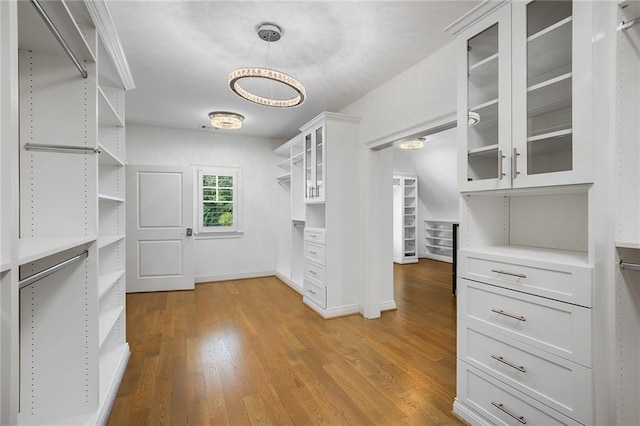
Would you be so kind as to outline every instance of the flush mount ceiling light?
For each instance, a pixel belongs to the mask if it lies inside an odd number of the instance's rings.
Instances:
[[[266,67],[243,67],[233,70],[228,77],[228,84],[232,91],[242,98],[261,105],[273,107],[284,108],[294,107],[303,103],[306,98],[306,91],[303,85],[299,81],[287,74],[268,67],[269,61],[269,50],[270,44],[281,39],[283,32],[278,25],[270,23],[263,23],[256,26],[258,37],[267,42],[267,46]],[[272,96],[263,96],[247,89],[240,84],[243,80],[247,81],[252,79],[256,79],[265,80],[271,83],[274,82],[284,86],[294,96],[279,98]]]
[[[400,145],[400,148],[410,150],[423,148],[424,144],[424,138],[418,138],[416,139],[402,142]]]
[[[244,116],[236,113],[223,111],[217,111],[209,113],[209,117],[211,121],[212,126],[217,129],[232,130],[239,129],[242,127]]]
[[[468,126],[470,127],[474,126],[480,122],[480,116],[478,113],[474,112],[468,112]]]

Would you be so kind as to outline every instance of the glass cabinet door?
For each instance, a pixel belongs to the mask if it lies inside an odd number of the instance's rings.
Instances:
[[[324,152],[325,146],[323,138],[323,127],[320,127],[315,130],[315,174],[316,186],[315,195],[316,201],[324,201],[324,195],[325,189],[324,182],[325,177],[324,174]]]
[[[511,122],[511,63],[510,48],[511,44],[510,15],[511,6],[507,4],[494,14],[480,21],[460,35],[459,52],[464,55],[460,86],[463,90],[461,104],[467,106],[459,109],[458,122],[465,146],[459,151],[459,186],[461,190],[481,190],[510,187],[509,175],[510,167],[509,161]]]
[[[527,86],[526,93],[527,99],[526,160],[526,174],[531,175],[573,170],[572,97],[572,1],[545,1],[535,0],[526,5],[527,20],[526,24],[527,36]]]
[[[500,173],[498,138],[499,119],[498,114],[499,101],[498,97],[499,91],[498,84],[499,80],[498,65],[500,60],[498,52],[498,35],[499,27],[497,23],[468,40],[467,44],[468,68],[467,108],[468,126],[467,132],[468,180],[472,181],[488,179],[498,179]]]
[[[310,133],[305,135],[304,140],[304,156],[305,178],[305,200],[311,199],[314,188],[314,173],[315,169],[313,159],[313,153],[312,134]]]
[[[523,187],[581,183],[592,181],[593,154],[591,109],[591,50],[592,7],[591,2],[563,0],[535,0],[527,2],[514,2],[513,7],[513,69],[513,92],[514,106],[513,129],[514,162],[513,187]]]

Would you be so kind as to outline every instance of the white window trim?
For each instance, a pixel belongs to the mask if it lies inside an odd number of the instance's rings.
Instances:
[[[195,195],[194,199],[196,204],[194,211],[196,215],[195,219],[196,229],[195,235],[196,239],[238,238],[243,235],[243,218],[242,201],[243,197],[242,180],[242,171],[241,167],[218,166],[194,166],[194,176],[196,180],[194,187],[195,191]],[[220,175],[233,177],[233,195],[234,199],[233,218],[233,225],[229,227],[204,227],[202,223],[203,212],[202,193],[202,175]]]

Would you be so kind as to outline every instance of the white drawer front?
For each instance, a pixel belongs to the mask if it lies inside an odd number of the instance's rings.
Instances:
[[[592,288],[592,268],[543,262],[526,259],[514,259],[504,256],[460,250],[459,275],[465,278],[488,283],[557,300],[589,307],[593,307]]]
[[[311,260],[319,263],[325,265],[325,246],[307,242],[305,242],[305,257]]]
[[[458,316],[462,319],[491,328],[518,340],[588,367],[592,367],[591,354],[591,309],[526,294],[464,279],[458,279]]]
[[[307,261],[305,264],[305,276],[312,278],[316,280],[321,283],[325,283],[325,267],[321,265],[316,264],[312,262]]]
[[[464,321],[458,321],[458,355],[461,359],[558,411],[585,424],[593,423],[591,413],[592,370],[583,366],[506,337],[478,326],[472,325]]]
[[[326,288],[318,283],[317,283],[312,280],[305,277],[303,287],[304,285],[304,297],[315,304],[323,308],[326,308]]]
[[[325,235],[325,230],[318,228],[305,228],[304,233],[304,240],[307,241],[316,243],[321,244],[326,244]]]
[[[463,403],[480,414],[492,423],[498,425],[542,425],[546,426],[557,425],[580,425],[580,423],[560,413],[472,367],[458,359],[457,382],[458,399]]]

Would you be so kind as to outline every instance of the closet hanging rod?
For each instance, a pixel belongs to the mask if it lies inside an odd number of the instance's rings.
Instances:
[[[639,271],[640,271],[640,264],[631,263],[623,262],[621,259],[620,264],[620,269],[624,270]]]
[[[48,28],[54,36],[65,52],[69,57],[72,61],[80,73],[83,78],[87,78],[88,74],[59,31],[53,23],[49,17],[40,4],[39,0],[31,0],[32,4]]]
[[[26,143],[24,146],[25,150],[29,151],[31,150],[35,151],[56,152],[78,153],[85,154],[94,154],[102,152],[99,148],[89,147],[83,147],[67,145],[52,145],[40,144]]]
[[[23,280],[19,281],[19,288],[21,289],[34,283],[72,264],[85,259],[88,257],[88,251],[85,251],[73,257],[55,265],[35,274],[28,277]]]
[[[623,21],[618,25],[617,31],[625,30],[634,26],[638,24],[640,24],[640,17],[639,17],[632,20],[628,21],[627,22]]]

